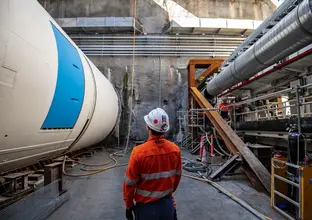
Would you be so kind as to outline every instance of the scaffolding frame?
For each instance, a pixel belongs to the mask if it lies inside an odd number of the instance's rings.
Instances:
[[[244,158],[246,162],[246,166],[243,167],[245,172],[255,187],[259,188],[261,187],[260,182],[264,186],[267,191],[270,191],[270,174],[259,160],[251,151],[246,145],[222,117],[214,110],[212,111],[204,110],[204,113],[215,128],[218,133],[228,149],[233,155],[239,154]],[[202,88],[203,82],[205,82],[207,77],[210,76],[218,70],[222,63],[222,60],[199,60],[195,59],[189,61],[188,70],[188,110],[201,108],[204,109],[213,109],[213,107],[206,99],[200,91],[198,87]],[[198,128],[190,128],[191,138],[198,137]],[[206,68],[206,70],[202,73],[200,77],[196,78],[196,68]],[[205,77],[201,78],[202,74]],[[250,172],[251,169],[254,172]]]
[[[196,148],[199,144],[200,138],[200,136],[194,137],[193,139],[192,133],[188,131],[194,129],[192,128],[196,128],[198,129],[200,133],[205,133],[206,123],[204,111],[195,109],[196,110],[182,111],[178,111],[178,116],[179,124],[182,125],[182,123],[186,129],[187,127],[187,134],[183,138],[181,144],[181,148],[192,149]]]

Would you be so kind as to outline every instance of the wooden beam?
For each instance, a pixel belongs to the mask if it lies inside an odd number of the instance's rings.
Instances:
[[[206,110],[205,113],[208,118],[214,126],[221,137],[225,143],[227,147],[232,154],[236,154],[239,153],[235,146],[228,137],[217,121],[213,114],[214,113],[218,114],[218,113],[214,111],[210,111]],[[192,87],[191,89],[193,97],[200,106],[202,108],[206,108],[206,109],[210,108],[214,108],[211,105],[199,91],[196,87]],[[200,95],[197,94],[199,93]]]
[[[218,70],[218,69],[222,63],[224,61],[220,60],[217,60],[215,61],[200,75],[196,80],[200,82],[200,81],[204,80],[209,76]]]
[[[189,88],[192,87],[196,86],[195,73],[196,72],[195,68],[195,64],[190,64],[188,67],[188,72],[189,70],[188,77],[188,84]]]
[[[264,185],[260,182],[255,174],[248,165],[249,164],[242,164],[242,167],[243,171],[251,182],[254,187],[257,191],[264,192],[265,192],[265,190]]]
[[[261,182],[266,189],[266,190],[270,192],[270,183],[271,179],[269,173],[263,165],[239,137],[219,114],[218,112],[214,111],[210,111],[206,110],[205,113],[206,115],[214,126],[225,143],[227,147],[233,154],[240,153]],[[208,109],[213,107],[206,99],[196,87],[191,87],[191,92],[194,98],[200,106],[202,108]]]
[[[192,59],[189,61],[189,65],[204,64],[213,64],[211,63],[218,61],[222,61],[223,63],[223,60],[219,59]]]
[[[221,166],[208,177],[211,179],[219,179],[224,175],[232,170],[234,170],[241,165],[242,161],[242,160],[238,154],[235,155],[229,159]]]

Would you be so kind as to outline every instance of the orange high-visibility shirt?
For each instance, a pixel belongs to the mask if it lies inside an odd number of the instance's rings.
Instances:
[[[127,208],[133,207],[133,199],[137,202],[146,203],[156,201],[168,195],[171,195],[177,188],[181,178],[182,170],[181,153],[178,146],[162,137],[152,137],[145,143],[134,148],[129,161],[123,186],[123,197]]]
[[[219,103],[218,109],[219,107],[220,111],[224,112],[228,112],[228,109],[229,105],[227,104],[221,103],[220,105]]]

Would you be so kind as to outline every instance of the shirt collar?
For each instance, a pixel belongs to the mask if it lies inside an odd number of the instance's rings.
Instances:
[[[153,136],[153,135],[149,137],[148,140],[149,141],[160,139],[163,139],[164,137],[164,135],[158,136]]]

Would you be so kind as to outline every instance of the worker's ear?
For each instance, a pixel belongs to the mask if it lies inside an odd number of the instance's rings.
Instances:
[[[148,133],[150,130],[150,129],[146,123],[146,129]]]

